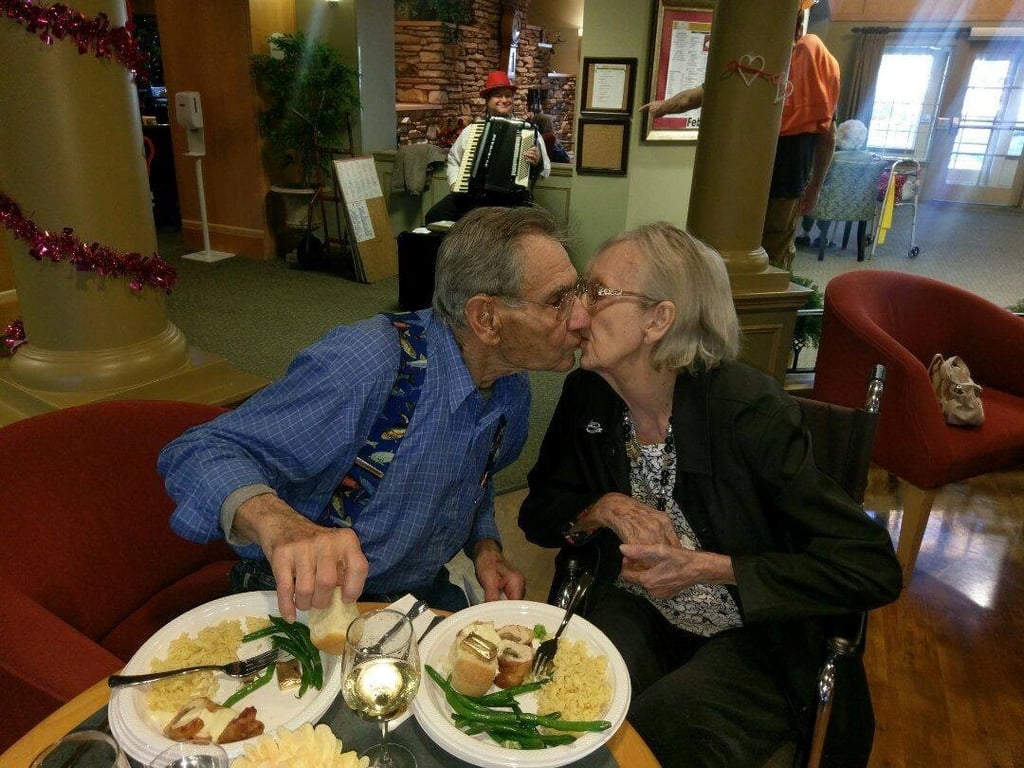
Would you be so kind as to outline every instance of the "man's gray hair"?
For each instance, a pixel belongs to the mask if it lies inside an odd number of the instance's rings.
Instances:
[[[625,243],[633,245],[646,259],[646,268],[643,272],[641,292],[655,301],[669,300],[675,304],[676,312],[673,325],[652,351],[652,364],[657,368],[698,372],[715,368],[722,360],[734,360],[739,353],[740,339],[739,325],[725,263],[718,252],[681,228],[667,222],[658,222],[644,225],[611,238],[599,248],[599,253],[616,244]]]
[[[515,208],[485,207],[474,209],[453,225],[441,243],[436,266],[433,308],[438,318],[452,328],[466,328],[465,306],[470,297],[480,294],[516,297],[520,295],[524,276],[524,261],[519,240],[533,234],[550,237],[564,247],[568,244],[568,234],[551,214],[536,205]]]

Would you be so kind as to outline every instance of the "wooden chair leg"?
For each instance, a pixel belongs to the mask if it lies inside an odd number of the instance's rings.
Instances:
[[[842,250],[845,250],[847,247],[851,231],[853,221],[846,221],[844,231],[842,242]]]
[[[906,588],[910,583],[914,570],[916,561],[926,528],[932,505],[938,489],[922,489],[901,480],[903,491],[903,513],[897,548],[897,557],[903,568],[903,587]]]
[[[864,261],[865,253],[865,246],[867,221],[859,221],[857,227],[857,260],[860,262]]]

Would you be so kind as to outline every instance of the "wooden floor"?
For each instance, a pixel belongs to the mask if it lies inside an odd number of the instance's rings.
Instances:
[[[897,602],[871,613],[865,659],[878,725],[870,768],[889,766],[911,768],[1024,766],[1024,535],[1024,471],[993,474],[947,487],[936,497],[913,578]],[[865,504],[897,534],[901,515],[900,493],[883,471],[872,469]]]

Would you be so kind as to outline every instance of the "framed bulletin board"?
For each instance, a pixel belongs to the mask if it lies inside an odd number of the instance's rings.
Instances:
[[[701,85],[705,79],[713,13],[711,5],[700,0],[655,0],[654,27],[652,31],[651,62],[648,84],[647,101],[663,100],[685,89]],[[687,112],[651,119],[648,112],[644,110],[643,141],[696,141],[700,124],[700,109]]]
[[[585,57],[582,75],[582,87],[581,112],[630,115],[633,107],[635,77],[637,58],[601,58]]]
[[[576,173],[583,174],[626,175],[630,133],[630,118],[597,118],[581,117],[578,121],[577,136]]]

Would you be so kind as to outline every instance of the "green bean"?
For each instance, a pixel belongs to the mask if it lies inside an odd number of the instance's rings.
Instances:
[[[226,699],[222,706],[226,707],[230,707],[253,692],[267,683],[273,675],[275,667],[272,663],[266,668],[264,672],[254,679],[241,687],[233,694]]]
[[[269,616],[270,625],[245,635],[242,641],[249,641],[265,637],[269,637],[274,648],[284,651],[299,660],[302,671],[300,687],[298,693],[299,699],[311,687],[318,689],[323,688],[323,667],[319,650],[312,644],[308,627],[300,622],[288,622],[277,616]]]
[[[558,712],[539,715],[523,712],[515,700],[501,705],[514,711],[503,711],[499,708],[492,708],[478,702],[488,697],[467,697],[455,690],[448,680],[429,665],[425,665],[426,672],[442,690],[449,705],[453,711],[452,720],[461,727],[472,727],[476,733],[495,730],[502,731],[514,730],[532,743],[537,738],[555,736],[551,743],[569,743],[565,740],[566,732],[598,732],[611,728],[611,723],[605,720],[583,721],[573,721],[561,720]],[[537,728],[564,732],[561,734],[541,734]]]
[[[544,679],[505,689],[481,696],[473,697],[466,697],[475,702],[487,706],[511,706],[510,702],[514,700],[516,696],[537,690],[549,681]]]

